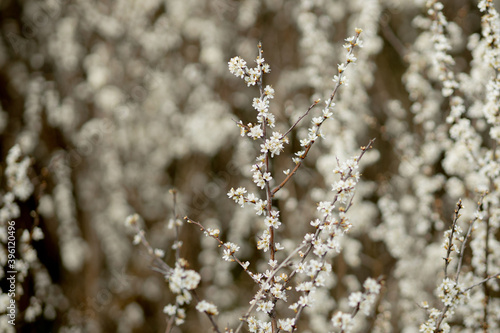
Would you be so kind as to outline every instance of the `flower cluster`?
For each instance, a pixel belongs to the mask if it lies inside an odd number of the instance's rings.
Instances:
[[[214,0],[180,1],[107,1],[95,6],[85,1],[4,1],[0,13],[0,79],[1,184],[0,195],[0,278],[5,278],[15,271],[15,298],[4,289],[0,298],[0,332],[13,332],[20,322],[27,332],[47,325],[58,331],[128,331],[301,332],[353,331],[366,332],[457,332],[500,331],[500,303],[498,279],[500,272],[500,21],[497,0],[477,0],[475,8],[441,0],[409,1],[236,1]],[[96,296],[91,287],[74,294],[67,285],[105,286]],[[16,327],[10,323],[8,304],[16,301]],[[376,137],[375,149],[357,148]],[[353,31],[353,37],[338,38],[341,31]],[[366,280],[370,276],[388,276],[384,281]],[[354,22],[363,22],[362,40]],[[84,311],[67,304],[86,304]],[[179,192],[171,203],[168,192]],[[51,280],[69,282],[60,286]]]
[[[175,267],[168,266],[162,259],[166,253],[161,249],[153,248],[147,239],[145,230],[141,228],[142,218],[137,214],[131,214],[125,220],[125,224],[135,230],[133,244],[141,244],[145,247],[157,270],[163,273],[165,278],[168,282],[170,291],[176,296],[175,300],[175,304],[169,304],[164,307],[163,312],[172,318],[177,326],[184,323],[186,317],[186,313],[183,307],[190,304],[193,298],[190,292],[198,287],[201,277],[198,272],[185,268],[189,265],[186,260],[179,257],[175,263]],[[214,315],[217,309],[203,303],[200,307],[199,311]],[[174,250],[179,251],[182,245],[181,241],[177,240],[172,247]],[[206,232],[215,235],[218,231],[210,230]],[[181,224],[181,222],[173,222],[173,224]]]
[[[204,312],[211,315],[218,315],[219,313],[217,307],[212,303],[202,300],[196,305],[196,309],[200,312]]]
[[[347,85],[347,80],[345,75],[345,71],[349,64],[353,63],[357,60],[353,52],[355,47],[362,47],[363,44],[359,37],[362,31],[362,30],[356,27],[356,33],[355,35],[345,39],[346,43],[342,46],[347,50],[346,61],[338,65],[338,74],[334,75],[333,80],[335,87],[329,98],[325,100],[325,106],[322,111],[322,116],[318,117],[314,117],[311,121],[312,124],[308,131],[307,137],[300,140],[300,144],[303,149],[295,153],[296,156],[291,159],[296,165],[300,165],[301,161],[306,157],[310,148],[319,137],[323,137],[321,130],[321,126],[327,119],[331,118],[333,114],[331,111],[335,105],[333,101],[338,88],[342,85]],[[308,111],[320,101],[318,99],[311,107]]]
[[[165,313],[175,319],[176,325],[181,325],[185,320],[185,309],[182,307],[190,304],[192,300],[191,291],[197,288],[201,278],[199,274],[195,271],[186,269],[181,265],[185,265],[184,261],[182,260],[176,263],[176,267],[164,276],[168,282],[171,292],[176,295],[175,304],[169,304],[165,306],[164,311]],[[202,311],[197,308],[201,312],[205,312],[209,313],[215,309],[204,307],[202,308],[209,311]]]
[[[20,146],[16,143],[9,151],[6,158],[7,166],[5,170],[5,175],[7,179],[7,185],[11,190],[14,195],[21,200],[24,201],[30,196],[33,191],[34,187],[30,180],[28,176],[28,169],[31,163],[28,157],[21,158],[22,155]]]
[[[181,304],[188,303],[191,299],[187,291],[195,289],[198,285],[200,281],[200,275],[196,272],[192,270],[187,270],[180,266],[179,262],[171,273],[166,276],[168,280],[171,291],[176,294],[182,294],[177,303]]]
[[[433,308],[429,310],[429,319],[420,326],[420,332],[429,333],[433,333],[438,330],[441,332],[450,332],[450,325],[443,320],[450,318],[454,313],[454,309],[461,304],[462,304],[469,298],[469,294],[466,290],[463,285],[457,283],[449,278],[445,278],[438,289],[438,295],[445,307],[443,311]],[[428,306],[424,304],[424,308],[428,308]]]
[[[443,248],[446,250],[450,249],[450,250],[455,252],[460,255],[460,251],[459,246],[456,242],[453,241],[463,242],[464,240],[464,236],[460,235],[462,234],[462,230],[460,226],[459,225],[455,225],[452,232],[451,228],[450,230],[445,231],[444,236]],[[454,240],[450,242],[450,238]]]
[[[227,196],[242,207],[247,203],[254,204],[257,215],[264,215],[264,229],[257,242],[257,249],[270,253],[269,263],[271,269],[261,273],[247,272],[259,286],[259,290],[250,303],[251,307],[245,316],[250,332],[274,332],[276,328],[291,332],[296,329],[295,323],[305,308],[313,305],[317,289],[325,286],[332,269],[331,265],[325,261],[330,250],[340,251],[340,244],[338,238],[350,229],[351,225],[346,215],[349,206],[336,208],[336,202],[346,205],[359,179],[358,164],[367,148],[363,147],[360,155],[339,166],[335,173],[340,174],[340,180],[332,186],[335,194],[334,200],[321,202],[317,207],[323,216],[322,220],[318,219],[310,223],[317,231],[313,234],[306,234],[302,243],[292,252],[301,256],[290,276],[284,273],[277,275],[278,271],[291,263],[292,256],[281,262],[275,259],[276,252],[285,248],[279,243],[274,241],[277,236],[276,232],[282,224],[280,220],[280,210],[272,206],[272,198],[288,181],[295,173],[316,140],[322,136],[320,126],[332,116],[333,100],[338,87],[346,84],[344,72],[348,65],[356,61],[353,53],[354,47],[360,45],[359,36],[362,30],[356,30],[356,36],[346,39],[347,58],[345,64],[339,65],[338,72],[334,79],[336,85],[320,117],[313,117],[311,126],[308,131],[307,137],[299,141],[304,150],[297,152],[293,160],[296,165],[294,171],[287,170],[285,180],[275,188],[271,189],[270,183],[273,178],[270,165],[272,159],[283,151],[285,144],[289,143],[287,136],[319,101],[315,101],[307,111],[285,134],[275,131],[270,136],[270,128],[275,127],[274,117],[269,110],[269,100],[274,96],[274,90],[269,86],[264,87],[262,74],[269,71],[264,63],[263,54],[260,44],[256,69],[248,69],[245,61],[238,57],[232,58],[229,63],[230,72],[245,80],[249,86],[257,84],[261,93],[259,98],[254,98],[252,106],[258,111],[256,124],[238,122],[242,136],[247,136],[255,140],[261,140],[259,156],[256,163],[251,166],[253,182],[265,192],[266,200],[259,199],[254,193],[250,193],[243,187],[231,188]],[[279,301],[286,302],[288,298],[287,292],[291,277],[298,274],[308,278],[297,283],[294,291],[304,294],[287,307],[295,312],[295,317],[277,320],[271,313],[276,313]],[[233,255],[240,249],[236,244],[229,242],[222,243],[216,235],[216,239],[224,249],[223,259],[227,261],[240,261]],[[363,309],[368,308],[373,302],[372,294],[379,293],[371,290],[371,285],[367,281],[366,288],[370,290],[360,302]],[[271,315],[271,322],[259,319],[250,315],[254,311]],[[313,253],[319,259],[307,259],[307,253]],[[189,219],[187,220],[198,225],[207,233],[206,229],[200,224]],[[247,271],[248,264],[240,264]]]
[[[452,47],[449,40],[445,34],[446,29],[449,23],[448,22],[442,11],[444,7],[441,2],[434,0],[428,0],[426,4],[428,10],[428,14],[432,19],[430,30],[431,30],[435,53],[433,60],[436,72],[439,72],[438,77],[440,81],[442,81],[443,86],[442,91],[443,96],[447,97],[452,95],[455,89],[459,87],[459,85],[455,78],[454,72],[449,68],[456,64],[454,58],[447,53],[452,49]]]
[[[363,292],[355,292],[350,295],[348,299],[348,305],[355,310],[350,314],[339,311],[331,319],[334,327],[341,329],[341,331],[346,333],[351,332],[353,325],[353,319],[360,309],[367,317],[369,315],[381,289],[381,285],[378,281],[371,278],[369,278],[364,282],[363,286],[366,290]]]
[[[272,179],[271,173],[269,172],[261,171],[264,166],[264,162],[260,162],[257,164],[252,166],[253,178],[254,183],[260,188],[263,190],[267,183],[271,181]]]
[[[441,284],[438,289],[438,296],[442,301],[445,306],[450,307],[458,304],[462,304],[468,297],[468,293],[466,293],[463,285],[457,283],[449,278],[445,278]]]
[[[232,259],[233,255],[241,248],[239,246],[233,243],[229,242],[228,242],[224,244],[224,251],[223,259],[226,261],[234,261],[234,259]]]
[[[258,67],[254,68],[247,68],[246,61],[237,56],[233,58],[228,62],[228,66],[231,73],[238,77],[244,79],[248,86],[252,86],[259,82],[263,73],[270,73],[270,68],[269,64],[265,63],[264,58],[259,55],[256,61]]]

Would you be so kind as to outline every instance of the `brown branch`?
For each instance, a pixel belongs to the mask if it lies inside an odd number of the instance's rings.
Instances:
[[[200,222],[193,220],[185,215],[184,219],[186,222],[197,225],[201,230],[201,231],[206,232],[208,236],[212,237],[214,239],[219,243],[218,247],[225,247],[223,241],[217,236],[210,234],[207,230]],[[231,256],[235,262],[237,262],[253,280],[253,276],[251,272],[249,271],[247,266],[240,261],[235,255],[234,253],[231,253]]]
[[[446,257],[443,258],[445,262],[444,272],[445,278],[448,277],[447,271],[450,261],[451,263],[451,258],[450,258],[453,246],[453,237],[457,223],[458,219],[461,215],[460,216],[460,211],[463,207],[461,199],[457,202],[457,207],[454,212],[454,216],[451,228],[451,231],[448,238],[448,246],[446,250],[447,250]]]
[[[301,160],[297,163],[295,167],[287,176],[282,182],[271,191],[271,195],[274,196],[275,193],[285,186],[285,185],[297,171],[301,165],[303,160],[305,159],[314,141],[312,141],[306,148],[305,152],[301,157],[300,155]]]
[[[282,135],[280,139],[282,139],[288,135],[299,123],[302,119],[306,117],[313,108],[318,104],[320,100],[316,100],[313,104],[310,105],[308,109],[290,128]]]

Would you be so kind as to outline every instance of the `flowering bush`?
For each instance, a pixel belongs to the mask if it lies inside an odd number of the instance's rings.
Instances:
[[[497,1],[481,0],[476,3],[458,1],[340,0],[256,0],[76,2],[27,0],[0,3],[0,130],[2,152],[0,202],[0,258],[1,262],[0,331],[121,332],[497,332],[500,328],[500,192],[500,159],[497,147],[500,137],[500,21]]]

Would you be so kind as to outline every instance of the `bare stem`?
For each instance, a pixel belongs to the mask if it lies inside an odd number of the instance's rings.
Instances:
[[[461,246],[459,259],[455,280],[455,282],[458,283],[459,277],[461,270],[463,262],[464,255],[467,242],[470,237],[471,234],[474,229],[474,225],[478,218],[476,216],[476,218],[472,220],[469,222],[469,226],[465,237],[463,241]],[[487,193],[483,193],[483,194],[480,198],[477,204],[478,206],[478,211],[480,211],[484,197]]]
[[[459,199],[458,203],[457,201],[457,206],[454,212],[454,216],[452,224],[450,233],[448,239],[448,243],[446,257],[442,259],[446,260],[445,261],[444,272],[445,278],[448,277],[447,271],[449,264],[451,261],[451,254],[453,246],[453,237],[455,230],[456,225],[458,220],[461,215],[460,216],[460,211],[463,207],[461,199]]]
[[[177,244],[180,244],[180,227],[177,223],[178,217],[176,210],[177,206],[177,191],[176,189],[172,189],[169,191],[172,195],[173,199],[173,214],[175,230],[175,236]],[[176,260],[177,262],[180,258],[180,246],[176,246],[175,253]]]
[[[271,282],[271,281],[277,273],[281,269],[288,265],[292,258],[298,253],[305,247],[309,245],[309,243],[303,243],[289,254],[285,260],[273,270],[269,276],[266,280],[262,285],[265,285]],[[240,319],[240,323],[234,333],[239,333],[243,326],[246,320],[250,315],[257,303],[253,301],[251,305],[245,314]],[[261,287],[254,297],[254,300],[257,300],[261,298],[265,290]],[[290,276],[287,281],[290,280]]]
[[[200,222],[193,220],[186,216],[183,218],[189,223],[197,225],[200,229],[201,231],[206,232],[206,234],[214,239],[219,243],[219,247],[225,247],[224,243],[218,236],[218,235],[210,233]],[[241,260],[239,260],[233,252],[231,256],[233,260],[234,261],[238,263],[253,280],[253,274],[249,271],[248,266],[244,264]]]
[[[311,140],[305,147],[305,151],[300,157],[300,159],[294,168],[281,183],[272,190],[271,193],[273,195],[278,191],[285,186],[288,181],[290,180],[300,167],[302,164],[302,162],[306,157],[315,141]],[[329,110],[332,105],[334,99],[339,88],[343,84],[344,70],[339,70],[338,77],[335,83],[335,86],[331,94],[329,99],[327,100],[325,110]],[[308,109],[304,115],[300,117],[296,123],[287,131],[283,137],[287,135],[310,111],[319,101],[315,101]],[[361,31],[356,31],[356,35],[354,37],[354,41],[352,42],[352,46],[356,45]],[[347,55],[347,60],[350,56],[353,53],[354,47],[351,47]],[[317,126],[318,131],[324,122],[328,118],[324,118]],[[345,69],[351,63],[348,59],[344,64]]]
[[[309,113],[319,102],[319,100],[315,100],[313,104],[310,105],[308,109],[290,128],[283,134],[281,138],[283,138],[287,136],[300,122],[302,119],[306,117]]]

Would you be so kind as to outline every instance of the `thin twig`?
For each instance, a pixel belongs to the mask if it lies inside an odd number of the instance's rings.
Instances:
[[[177,245],[175,251],[176,262],[180,259],[180,246],[178,246],[180,243],[180,227],[177,223],[178,217],[176,210],[177,204],[176,198],[177,200],[177,190],[172,188],[169,192],[172,194],[173,198],[173,213],[175,232],[176,243]]]
[[[311,104],[307,110],[289,129],[282,135],[280,139],[282,139],[288,135],[299,123],[302,119],[306,117],[313,108],[318,104],[320,100],[316,100],[313,104]]]
[[[303,243],[290,253],[285,260],[283,260],[281,264],[272,271],[266,281],[260,285],[265,285],[269,283],[273,279],[277,272],[287,265],[294,256],[306,246],[310,243]],[[245,314],[240,319],[240,323],[234,333],[239,333],[250,314],[253,310],[257,303],[256,301],[260,299],[263,295],[264,289],[261,287],[254,297],[255,302],[253,302]],[[286,280],[289,281],[290,277]]]
[[[206,232],[206,234],[214,239],[219,243],[218,247],[223,247],[225,248],[224,242],[216,235],[209,233],[207,229],[201,223],[190,218],[186,216],[183,219],[187,221],[186,222],[197,225],[201,230],[201,231]],[[235,254],[231,252],[231,256],[233,260],[233,261],[237,262],[252,279],[253,279],[253,273],[250,272],[247,265],[246,265],[237,258]]]
[[[478,219],[477,217],[475,218],[469,222],[469,226],[465,237],[463,241],[461,246],[459,259],[455,278],[455,282],[458,283],[459,277],[461,270],[463,262],[464,255],[467,242],[473,230],[474,224]],[[487,193],[483,193],[478,202],[478,212],[480,211],[484,197]]]
[[[494,275],[488,276],[479,282],[475,284],[470,286],[463,291],[466,292],[476,287],[489,281],[490,280],[495,278],[500,279],[500,272]]]
[[[303,160],[304,160],[308,153],[314,141],[313,141],[309,144],[308,144],[304,153],[301,157],[301,161],[298,162],[294,168],[281,183],[272,190],[271,193],[273,195],[283,187],[285,186],[285,185],[292,177],[297,171],[301,165]]]
[[[448,276],[447,271],[449,264],[451,261],[451,254],[453,247],[453,238],[458,219],[461,215],[460,216],[460,211],[463,207],[461,199],[459,199],[456,206],[457,206],[454,212],[454,216],[448,240],[446,257],[443,258],[445,262],[444,271],[445,278],[449,277]]]
[[[294,168],[281,183],[272,190],[271,193],[273,195],[278,191],[285,186],[288,181],[290,180],[300,167],[302,164],[302,162],[306,157],[315,141],[316,140],[312,140],[304,147],[305,151],[300,157],[300,161],[297,162]],[[344,70],[339,70],[338,75],[337,81],[335,82],[335,86],[330,96],[326,103],[325,110],[329,110],[332,105],[335,96],[340,86],[342,85],[345,69]],[[356,31],[356,35],[354,37],[354,41],[352,42],[352,46],[347,54],[347,60],[354,51],[354,46],[357,44],[361,30],[360,31]],[[297,125],[300,120],[306,116],[309,112],[319,101],[315,101],[309,108],[307,111],[292,127],[293,128]],[[323,119],[317,126],[318,132],[322,125],[327,118],[323,118]],[[351,63],[348,59],[344,64],[345,68]],[[292,129],[289,129],[283,137],[288,133]]]

